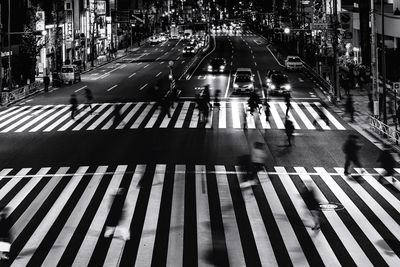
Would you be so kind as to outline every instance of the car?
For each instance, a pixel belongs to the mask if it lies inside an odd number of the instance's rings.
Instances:
[[[272,70],[274,69],[270,70],[267,72],[266,79],[265,78],[267,85],[271,80],[271,76],[274,74],[283,74],[282,71],[278,70]]]
[[[161,42],[159,36],[155,35],[154,35],[150,37],[149,40],[150,44],[155,45]]]
[[[290,93],[292,89],[287,75],[280,73],[276,74],[272,74],[269,83],[267,83],[268,88],[268,92],[271,94],[290,94]]]
[[[197,50],[195,46],[187,45],[189,46],[185,46],[183,50],[183,56],[189,56],[193,55],[197,53]]]
[[[67,84],[71,84],[82,81],[81,80],[81,76],[80,73],[78,69],[75,65],[63,65],[61,69],[61,74],[60,76],[63,83]]]
[[[234,92],[253,92],[254,90],[254,75],[251,69],[252,68],[237,68],[237,69],[233,76],[233,86]]]
[[[160,32],[159,37],[160,42],[163,42],[168,40],[167,35],[165,33],[161,33]]]
[[[286,60],[285,61],[285,67],[289,70],[295,70],[302,69],[303,67],[303,63],[299,57],[297,56],[287,56]]]
[[[224,72],[225,70],[226,64],[226,60],[222,58],[213,58],[209,63],[207,66],[207,71],[210,72]]]

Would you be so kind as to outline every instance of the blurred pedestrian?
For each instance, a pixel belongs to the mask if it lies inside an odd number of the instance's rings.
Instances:
[[[396,181],[393,175],[394,173],[394,168],[396,163],[391,153],[391,146],[387,144],[384,144],[383,150],[381,151],[377,161],[381,163],[381,166],[385,171],[383,175],[383,177],[390,177],[392,178],[392,182],[394,182]],[[378,181],[382,182],[382,176],[380,176]]]
[[[210,89],[209,85],[205,85],[201,96],[205,103],[211,110],[212,106],[210,102],[211,101],[210,94]]]
[[[72,94],[70,98],[70,102],[71,118],[72,119],[74,120],[75,118],[76,112],[77,114],[78,103],[77,98],[75,94]]]
[[[11,226],[9,215],[9,209],[6,207],[0,207],[0,260],[3,259],[9,259],[8,255],[10,251],[11,241],[11,236],[10,232]]]
[[[344,174],[348,176],[350,175],[349,170],[350,164],[352,163],[359,168],[362,168],[362,166],[359,160],[358,154],[361,148],[361,145],[357,142],[358,138],[358,136],[356,135],[350,134],[347,139],[343,145],[342,150],[344,152],[345,156]],[[362,173],[364,172],[363,168],[361,171]]]
[[[122,105],[121,103],[116,103],[114,104],[113,115],[113,123],[115,127],[119,125],[122,119],[121,115],[121,111]]]
[[[400,104],[397,108],[396,112],[396,116],[398,125],[400,125]]]
[[[286,118],[284,126],[285,126],[285,131],[287,136],[288,146],[291,146],[292,144],[293,139],[294,127],[293,122],[288,118]]]
[[[244,131],[247,131],[248,127],[247,120],[247,111],[243,108],[241,113],[242,127]]]
[[[85,88],[85,92],[84,93],[86,100],[86,104],[85,108],[88,107],[90,108],[90,112],[91,114],[93,110],[92,106],[93,96],[92,92],[89,88]]]
[[[351,122],[352,122],[356,121],[354,119],[354,113],[355,111],[353,99],[351,94],[349,94],[346,100],[345,107],[345,112],[350,116]]]
[[[126,190],[123,188],[119,188],[115,194],[111,197],[110,206],[110,211],[106,222],[106,226],[104,234],[104,238],[108,238],[112,236],[116,236],[116,229],[124,215],[124,203],[126,195]],[[119,233],[121,237],[125,240],[131,239],[130,238],[130,236],[129,229],[121,229],[120,227],[120,231]]]
[[[291,97],[290,93],[286,93],[288,94],[285,94],[285,98],[286,108],[285,116],[288,117],[288,113],[291,108],[292,108],[291,103]]]
[[[321,109],[323,108],[318,108],[316,109],[317,111],[318,117],[314,119],[313,124],[313,125],[317,125],[316,124],[318,120],[319,119],[324,121],[327,126],[329,126],[330,125],[328,117],[326,115],[324,110]]]
[[[218,109],[219,111],[220,109],[220,98],[221,90],[217,89],[215,92],[214,97],[214,107]]]
[[[256,112],[260,112],[260,107],[261,101],[259,96],[254,90],[253,93],[252,91],[248,100],[248,105],[250,112],[251,115],[253,115],[253,112],[258,111]]]
[[[270,110],[270,106],[268,102],[268,99],[265,99],[264,102],[264,110],[267,123],[268,121],[269,123]]]
[[[44,87],[44,91],[47,92],[48,92],[50,81],[50,79],[48,75],[46,74],[43,78]]]
[[[309,184],[309,186],[304,186],[302,193],[303,198],[309,209],[311,213],[314,224],[314,225],[311,230],[319,230],[320,228],[320,222],[321,212],[319,204],[319,201],[316,195],[315,190],[313,186]]]
[[[164,118],[165,114],[166,116],[167,114],[168,118],[171,118],[170,107],[171,107],[170,100],[171,102],[169,95],[168,97],[168,93],[165,97],[163,97],[160,104],[161,104],[161,110]]]

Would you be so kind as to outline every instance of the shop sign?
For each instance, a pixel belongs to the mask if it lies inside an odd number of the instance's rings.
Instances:
[[[97,2],[96,9],[96,13],[99,15],[105,15],[106,13],[106,1],[97,1],[96,4]]]
[[[45,29],[45,12],[43,11],[37,11],[36,14],[36,20],[37,18],[36,27],[36,31],[44,31]]]

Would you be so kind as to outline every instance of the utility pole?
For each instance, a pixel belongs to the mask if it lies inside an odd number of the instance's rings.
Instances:
[[[10,35],[11,29],[11,15],[10,0],[8,0],[8,53],[9,51],[8,60],[8,77],[9,83],[8,81],[9,90],[11,90],[12,80],[11,81],[12,77],[11,58],[11,33]]]
[[[337,32],[338,28],[338,15],[337,4],[338,4],[337,0],[333,0],[333,18],[332,22],[333,26],[333,39],[332,43],[333,47],[333,58],[334,66],[333,70],[334,88],[334,95],[335,101],[340,100],[341,96],[340,92],[339,75],[338,53],[338,36]]]
[[[384,11],[384,2],[385,1],[381,0],[381,9],[382,27],[381,42],[382,40],[381,47],[381,54],[382,52],[381,62],[382,68],[381,66],[382,82],[382,101],[383,120],[384,124],[387,124],[387,120],[386,101],[386,70],[385,49],[385,32]]]
[[[374,1],[375,0],[371,0],[370,3],[370,10],[371,32],[371,72],[372,74],[371,89],[373,96],[374,103],[373,108],[373,114],[375,115],[379,114],[379,110],[380,109],[376,110],[376,106],[375,104],[378,99],[378,92],[379,84],[378,86],[377,67],[377,62],[376,45],[376,41],[375,22]]]

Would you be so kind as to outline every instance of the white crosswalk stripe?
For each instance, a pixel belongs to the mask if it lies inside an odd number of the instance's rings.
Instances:
[[[65,265],[82,266],[118,266],[135,259],[134,266],[149,266],[156,261],[162,265],[173,265],[180,266],[195,254],[197,258],[191,260],[201,266],[213,266],[211,259],[218,255],[218,259],[231,265],[238,266],[318,265],[337,266],[353,263],[359,266],[389,265],[397,267],[400,263],[400,248],[396,245],[400,240],[400,227],[395,219],[400,215],[398,194],[400,189],[394,186],[390,189],[378,181],[383,170],[379,168],[368,168],[361,174],[361,169],[355,169],[364,183],[354,182],[343,175],[343,168],[330,168],[314,167],[310,172],[303,167],[287,168],[279,165],[268,171],[259,171],[258,176],[259,183],[243,190],[238,190],[238,186],[246,174],[241,166],[169,165],[140,165],[62,167],[56,168],[45,167],[38,169],[28,168],[0,170],[0,202],[9,208],[13,222],[11,230],[15,236],[10,266],[42,265],[47,266]],[[321,230],[315,231],[310,228],[311,213],[307,205],[309,200],[305,194],[305,189],[313,188],[320,204],[343,205],[343,210],[321,209]],[[123,215],[115,229],[113,238],[107,239],[103,237],[111,213],[115,214],[112,203],[116,191],[123,186],[126,190],[122,202]],[[251,244],[256,249],[251,251],[244,244]],[[394,240],[384,239],[391,235]]]
[[[72,120],[68,106],[63,105],[29,106],[18,108],[10,108],[8,113],[4,111],[0,117],[0,133],[22,132],[48,132],[108,130],[116,130],[146,128],[150,129],[155,128],[197,128],[202,127],[211,128],[215,127],[219,129],[233,128],[240,129],[245,122],[249,129],[261,128],[266,129],[284,129],[286,106],[284,102],[269,102],[271,115],[268,122],[263,109],[257,112],[251,115],[245,102],[235,101],[221,101],[220,108],[212,107],[206,125],[199,123],[200,117],[199,111],[195,104],[189,101],[185,101],[174,105],[170,110],[171,117],[167,116],[159,107],[155,107],[155,103],[140,102],[136,103],[126,103],[122,105],[120,110],[121,120],[117,125],[114,121],[114,103],[93,104],[92,113],[84,104],[79,105],[79,112]],[[292,104],[292,108],[288,113],[289,117],[293,122],[295,129],[302,130],[346,130],[345,126],[331,113],[319,103],[297,102]],[[320,108],[331,123],[329,127],[319,118]],[[314,121],[319,122],[314,125]]]

